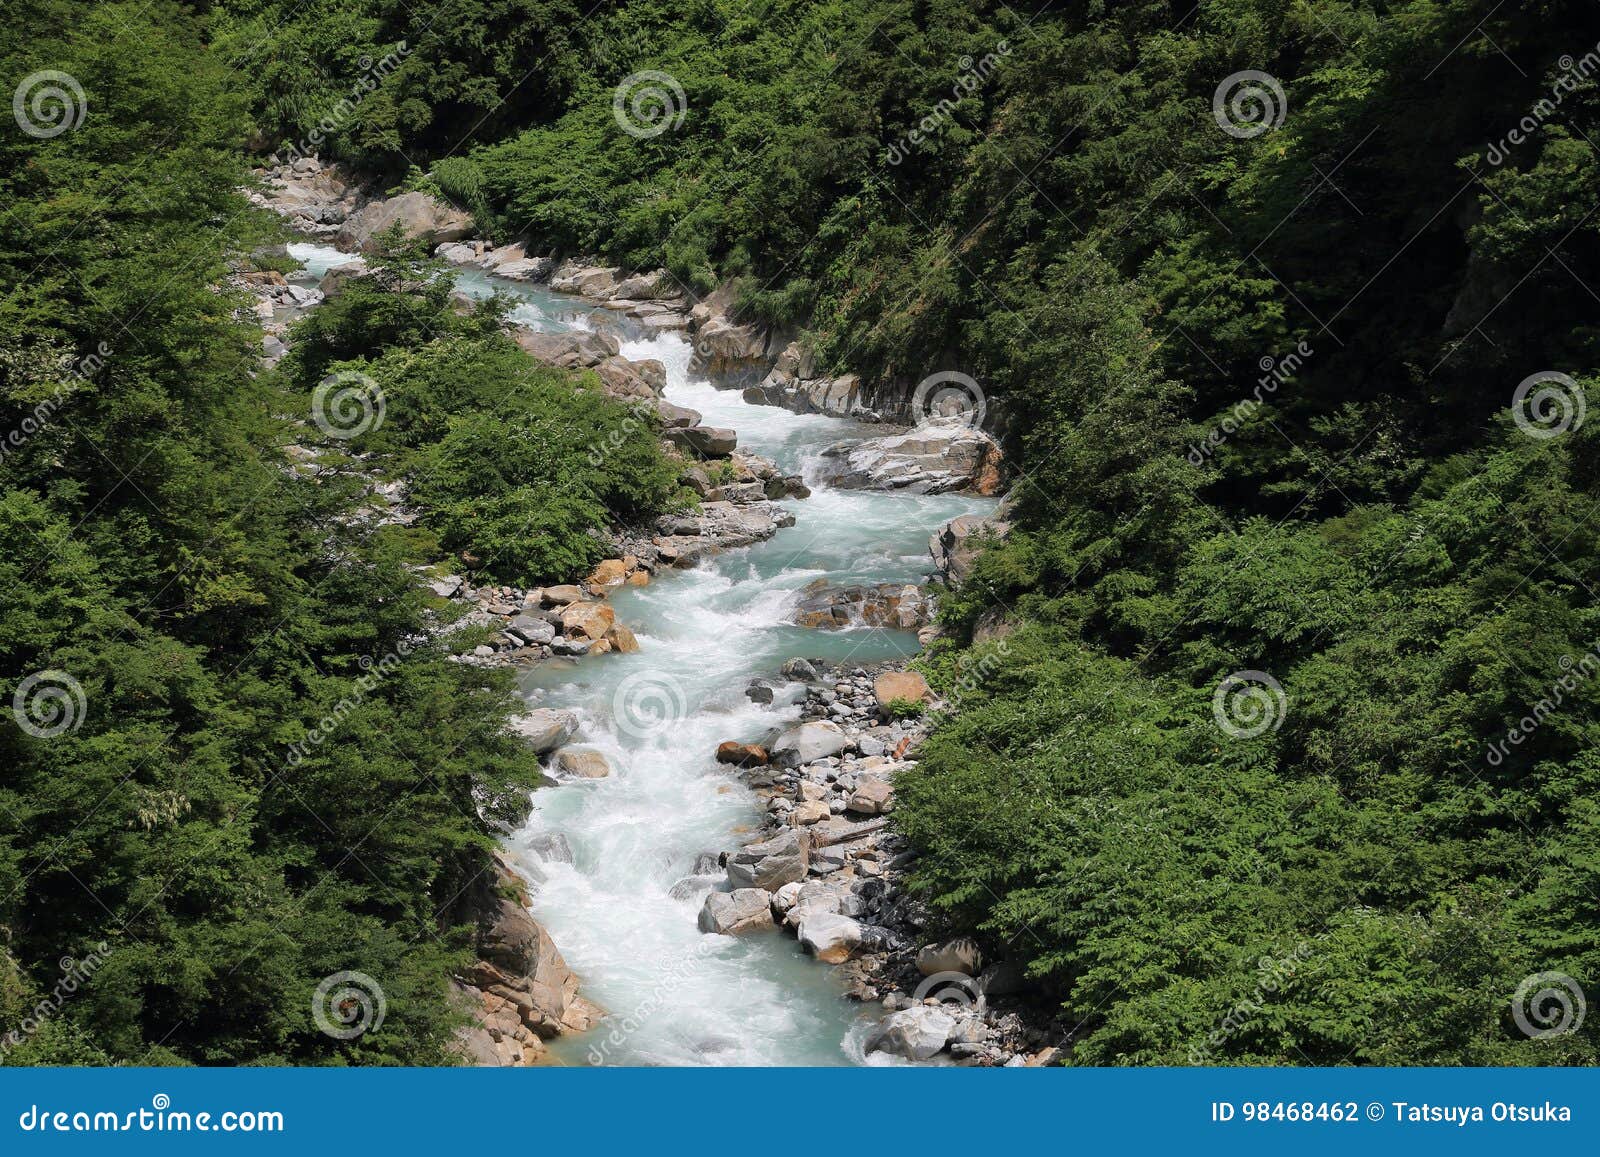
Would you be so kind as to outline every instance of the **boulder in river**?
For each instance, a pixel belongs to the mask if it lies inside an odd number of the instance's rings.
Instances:
[[[609,776],[612,770],[605,756],[598,751],[586,748],[565,748],[556,755],[556,769],[565,774],[581,778],[597,779]]]
[[[734,741],[726,741],[718,745],[715,756],[717,762],[742,767],[752,767],[766,765],[769,761],[769,754],[765,748],[756,744],[745,744]]]
[[[811,841],[803,831],[787,831],[765,841],[746,846],[730,856],[727,865],[729,879],[737,887],[759,888],[771,892],[788,883],[806,879]]]
[[[483,958],[474,965],[468,979],[481,990],[514,1006],[522,1022],[546,1040],[566,1032],[584,1032],[597,1022],[602,1011],[578,994],[578,978],[570,971],[549,935],[518,903],[501,897],[492,916],[479,935],[479,950]]]
[[[617,339],[607,334],[582,331],[556,333],[517,328],[512,335],[517,344],[536,361],[563,368],[576,369],[593,367],[618,354],[621,346]]]
[[[773,927],[771,908],[771,892],[758,888],[741,888],[729,893],[713,892],[707,896],[698,918],[698,926],[703,933],[734,935]]]
[[[934,603],[918,585],[901,583],[867,585],[831,586],[826,579],[817,579],[802,589],[792,620],[800,626],[832,630],[863,626],[913,630],[929,622]]]
[[[914,493],[937,494],[954,490],[987,495],[999,492],[1001,451],[994,439],[959,416],[931,419],[907,432],[859,442],[838,443],[823,450],[822,478],[840,489],[902,490]]]
[[[536,753],[544,754],[566,743],[575,735],[579,725],[578,716],[573,712],[559,709],[539,708],[513,718],[510,724],[512,730],[523,738]]]
[[[563,632],[569,638],[576,636],[593,640],[604,639],[615,623],[615,613],[610,606],[603,602],[575,602],[565,607],[561,613]]]
[[[863,929],[859,922],[847,916],[823,912],[810,912],[796,923],[796,932],[801,948],[825,963],[840,964],[849,958],[863,942]]]
[[[865,1041],[866,1051],[883,1051],[912,1060],[921,1061],[929,1059],[944,1049],[957,1027],[954,1018],[939,1009],[925,1005],[918,1005],[889,1015],[874,1028]]]

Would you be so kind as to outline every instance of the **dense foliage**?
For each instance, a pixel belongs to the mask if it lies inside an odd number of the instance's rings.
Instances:
[[[31,4],[26,37],[0,49],[8,84],[47,67],[82,78],[90,99],[81,125],[52,137],[0,134],[0,424],[9,434],[0,470],[1,668],[47,735],[25,732],[8,710],[0,734],[0,1032],[24,1032],[7,1063],[443,1063],[456,1018],[445,1002],[445,977],[472,946],[461,898],[492,884],[490,821],[524,803],[538,765],[503,725],[512,698],[508,680],[452,662],[421,634],[423,603],[401,540],[366,533],[353,517],[361,487],[335,471],[315,480],[293,471],[283,449],[306,425],[308,397],[256,374],[260,332],[243,320],[249,302],[223,279],[263,237],[242,197],[244,110],[196,21],[173,3],[83,5]],[[347,968],[372,976],[387,996],[383,1030],[345,1043],[317,1030],[312,1001],[322,979]],[[44,687],[68,693],[50,717]],[[24,678],[58,671],[24,697]]]
[[[376,263],[375,276],[359,278],[298,323],[285,371],[293,388],[313,394],[323,380],[354,381],[384,401],[382,420],[344,443],[348,451],[370,455],[364,466],[403,478],[425,529],[469,572],[523,585],[572,581],[610,552],[608,527],[658,514],[679,502],[678,467],[662,450],[655,413],[607,398],[592,374],[574,381],[572,374],[536,364],[499,328],[504,302],[489,300],[463,315],[451,301],[451,280],[442,270],[402,255]]]
[[[419,121],[388,152],[347,133],[349,153],[380,169],[432,164],[435,184],[503,233],[671,270],[696,293],[735,279],[752,313],[809,324],[831,363],[892,383],[953,366],[976,376],[996,401],[1020,463],[1011,540],[989,554],[946,612],[957,639],[1015,633],[929,662],[950,688],[982,669],[904,787],[900,822],[926,850],[920,881],[954,926],[977,927],[1061,999],[1083,1061],[1592,1062],[1594,1030],[1533,1042],[1513,1026],[1509,1000],[1522,977],[1547,970],[1600,981],[1596,738],[1592,428],[1536,440],[1508,421],[1517,383],[1540,370],[1572,374],[1569,407],[1596,369],[1596,13],[1576,0],[1486,0],[1009,4],[966,0],[704,3],[683,8],[630,3],[568,26],[532,75],[545,96],[463,144]],[[1213,691],[1233,671],[1266,671],[1285,688],[1280,726],[1248,740],[1228,737],[1211,716]],[[684,90],[682,123],[644,139],[618,131],[612,89],[643,68],[668,72]],[[1233,72],[1263,69],[1282,86],[1281,125],[1253,136],[1222,131],[1211,98]],[[445,37],[407,64],[448,74],[469,42]],[[296,50],[331,59],[315,20],[296,20]],[[370,5],[374,42],[412,34]]]
[[[172,5],[102,7],[73,38],[7,49],[11,73],[70,63],[96,76],[100,114],[53,142],[5,138],[2,351],[8,404],[17,414],[65,383],[65,416],[4,461],[9,668],[79,671],[95,711],[79,733],[46,745],[6,733],[4,920],[25,984],[47,982],[41,953],[106,937],[107,907],[132,930],[51,1047],[139,1057],[176,1023],[159,1056],[212,1060],[325,1056],[305,1030],[303,988],[359,941],[364,959],[390,959],[415,1001],[405,1059],[432,1047],[424,908],[481,853],[481,832],[443,807],[412,809],[359,864],[310,817],[342,814],[333,800],[399,796],[391,742],[426,767],[468,733],[505,759],[434,775],[423,796],[516,771],[475,706],[499,693],[448,665],[416,661],[373,702],[371,735],[274,779],[273,753],[337,691],[340,672],[408,630],[411,598],[382,542],[331,545],[339,488],[288,483],[272,452],[280,440],[214,276],[235,228],[233,133],[252,117],[259,144],[343,156],[394,180],[418,177],[472,209],[490,233],[667,269],[697,294],[733,280],[749,313],[809,327],[829,364],[891,384],[958,367],[989,391],[1019,465],[1011,533],[946,607],[955,643],[928,666],[961,700],[900,786],[898,821],[924,850],[918,882],[945,918],[1026,965],[1068,1016],[1078,1063],[1593,1063],[1596,1029],[1531,1041],[1511,1021],[1517,982],[1548,970],[1600,985],[1600,696],[1595,687],[1595,423],[1537,439],[1509,420],[1516,385],[1538,371],[1566,372],[1569,409],[1596,374],[1598,15],[1580,0],[1254,0],[992,3],[987,0],[730,0],[581,7],[558,0],[460,0],[414,7],[377,0],[225,0],[210,17],[213,49]],[[366,314],[289,368],[296,388],[354,360],[408,400],[372,447],[420,471],[437,533],[478,557],[511,550],[517,524],[548,518],[550,543],[570,543],[601,509],[654,509],[668,485],[642,446],[619,475],[549,501],[548,477],[447,397],[457,379],[500,389],[502,347],[467,321],[445,341],[408,329],[415,293],[351,298]],[[1224,132],[1211,105],[1229,75],[1255,68],[1282,85],[1281,124],[1254,135]],[[1237,739],[1213,718],[1214,694],[1234,671],[1266,672],[1284,688],[1273,728]],[[667,73],[682,90],[682,120],[649,137],[621,131],[613,91],[643,69]],[[246,978],[227,971],[256,933],[290,918],[305,925]],[[65,369],[103,339],[119,353],[85,381]],[[578,561],[554,548],[507,564],[528,576]],[[128,782],[85,819],[78,801]],[[538,380],[506,392],[551,401]]]

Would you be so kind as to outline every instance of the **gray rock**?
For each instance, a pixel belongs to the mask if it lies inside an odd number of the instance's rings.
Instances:
[[[508,627],[508,632],[517,636],[529,645],[539,645],[550,644],[556,638],[556,630],[553,624],[543,618],[527,614],[518,614],[511,621]]]
[[[989,495],[999,490],[1001,450],[992,438],[960,416],[933,418],[905,433],[854,443],[840,443],[823,450],[822,478],[839,488],[901,490],[916,493],[941,493],[958,489]]]
[[[729,893],[713,892],[707,896],[698,918],[698,926],[703,933],[733,935],[772,927],[771,892],[758,888],[741,888]]]
[[[729,879],[736,887],[757,888],[770,892],[789,882],[804,881],[809,864],[810,842],[804,831],[790,830],[764,842],[749,845],[730,856],[727,866]]]
[[[828,721],[812,721],[787,731],[777,740],[772,749],[774,761],[785,767],[794,767],[840,753],[847,744],[846,736],[838,724]]]
[[[946,972],[956,972],[975,977],[981,970],[983,960],[981,950],[975,941],[969,937],[961,937],[939,944],[926,946],[919,951],[916,958],[916,967],[924,977]]]
[[[699,426],[667,428],[662,434],[666,440],[687,448],[705,457],[728,457],[737,446],[737,433],[731,429]]]
[[[579,724],[578,716],[571,711],[545,708],[539,708],[511,720],[511,730],[522,737],[537,754],[544,754],[568,742],[576,734]]]
[[[371,251],[377,247],[376,236],[397,224],[407,239],[421,239],[430,245],[463,239],[471,234],[473,225],[471,216],[424,193],[414,191],[384,200],[373,201],[351,216],[338,231],[337,242],[341,248]]]
[[[780,669],[781,674],[789,679],[809,682],[817,679],[820,675],[814,665],[809,661],[803,658],[792,658],[784,663]]]
[[[803,950],[825,962],[836,964],[846,961],[862,943],[864,938],[862,926],[855,920],[847,916],[823,912],[809,912],[796,922],[796,933]]]
[[[573,850],[567,836],[563,832],[534,837],[529,844],[529,850],[543,862],[573,864],[575,859]]]
[[[945,1048],[956,1028],[956,1022],[951,1016],[931,1006],[919,1005],[889,1014],[868,1035],[865,1045],[867,1051],[883,1051],[912,1060],[921,1061],[929,1059]]]

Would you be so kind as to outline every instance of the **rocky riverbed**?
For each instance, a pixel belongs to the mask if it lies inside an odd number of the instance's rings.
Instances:
[[[370,272],[361,254],[381,230],[396,226],[476,277],[547,285],[589,305],[593,327],[557,332],[512,321],[511,333],[531,359],[594,374],[607,394],[650,409],[700,506],[615,533],[611,556],[580,582],[534,589],[489,585],[432,566],[420,576],[443,602],[440,630],[483,627],[488,640],[459,657],[461,662],[529,667],[603,655],[634,656],[644,644],[613,608],[611,595],[644,587],[666,574],[769,539],[796,520],[790,503],[811,493],[799,474],[742,447],[732,425],[706,424],[698,410],[666,399],[667,366],[639,353],[653,336],[680,334],[690,343],[689,371],[744,390],[745,402],[876,421],[855,378],[821,376],[802,341],[730,318],[726,294],[694,301],[663,270],[634,272],[475,239],[468,217],[419,193],[374,199],[336,170],[306,158],[264,168],[261,201],[289,217],[302,232],[348,251],[312,287],[276,274],[243,273],[239,282],[256,294],[267,362],[283,357],[292,320]],[[1011,993],[1022,985],[1009,961],[986,961],[971,940],[934,941],[928,916],[901,886],[913,853],[893,830],[894,776],[912,763],[935,703],[921,677],[884,664],[854,665],[796,659],[746,690],[751,705],[798,703],[799,719],[769,735],[732,737],[707,755],[738,774],[764,806],[765,824],[740,847],[701,856],[670,889],[673,899],[697,903],[696,923],[705,935],[737,937],[783,929],[809,954],[834,967],[853,1001],[880,1003],[885,1014],[863,1039],[866,1053],[971,1064],[1036,1064],[1051,1061],[1059,1026],[1028,1028]],[[560,831],[527,838],[529,854],[500,864],[499,888],[478,899],[479,960],[451,983],[476,1024],[461,1035],[462,1053],[478,1064],[527,1064],[546,1058],[550,1040],[608,1023],[604,1010],[578,993],[578,979],[529,909],[537,893],[505,896],[575,866],[583,853]],[[992,493],[999,484],[1000,452],[988,436],[955,420],[829,446],[816,476],[827,487],[919,494]],[[795,596],[791,622],[832,632],[874,628],[931,633],[932,601],[919,582],[843,583],[820,577]],[[571,709],[540,706],[515,721],[514,728],[542,756],[554,784],[592,782],[630,773],[611,746],[584,741],[585,721]],[[962,514],[939,530],[932,545],[935,568],[951,579],[967,564],[978,532],[1004,533],[1004,521]],[[372,477],[372,519],[409,521],[403,481]],[[359,462],[323,467],[312,444],[292,453],[296,470],[364,469]]]

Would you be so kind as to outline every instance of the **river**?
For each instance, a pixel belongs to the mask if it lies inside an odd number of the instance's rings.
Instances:
[[[785,473],[804,473],[814,493],[784,502],[797,521],[768,541],[719,555],[690,570],[665,571],[646,587],[618,589],[609,601],[640,641],[639,652],[546,663],[522,676],[531,705],[573,709],[583,720],[578,742],[603,752],[615,770],[605,779],[564,781],[536,792],[531,816],[507,849],[536,880],[531,908],[583,982],[583,994],[613,1014],[595,1033],[550,1042],[557,1063],[644,1065],[833,1065],[866,1063],[861,1044],[873,1018],[843,996],[830,968],[803,956],[791,937],[769,934],[734,938],[701,934],[695,922],[705,891],[674,899],[672,887],[690,874],[698,853],[736,849],[762,823],[760,799],[712,758],[721,740],[751,741],[798,717],[798,684],[765,707],[749,701],[743,690],[754,677],[776,677],[783,661],[796,655],[856,664],[914,653],[914,632],[866,628],[828,633],[788,624],[799,589],[816,578],[842,583],[922,580],[930,571],[928,537],[944,520],[993,508],[993,499],[837,490],[815,484],[817,452],[835,441],[881,433],[875,426],[744,403],[739,394],[691,377],[689,342],[672,333],[623,341],[624,357],[659,359],[667,369],[666,399],[701,412],[705,425],[734,428],[741,447],[774,460]],[[510,318],[542,330],[628,326],[582,300],[468,270],[457,286],[475,298],[499,290],[517,299]],[[290,251],[315,276],[350,257],[322,247],[297,244]],[[545,862],[535,851],[559,835],[571,846],[573,863]]]

